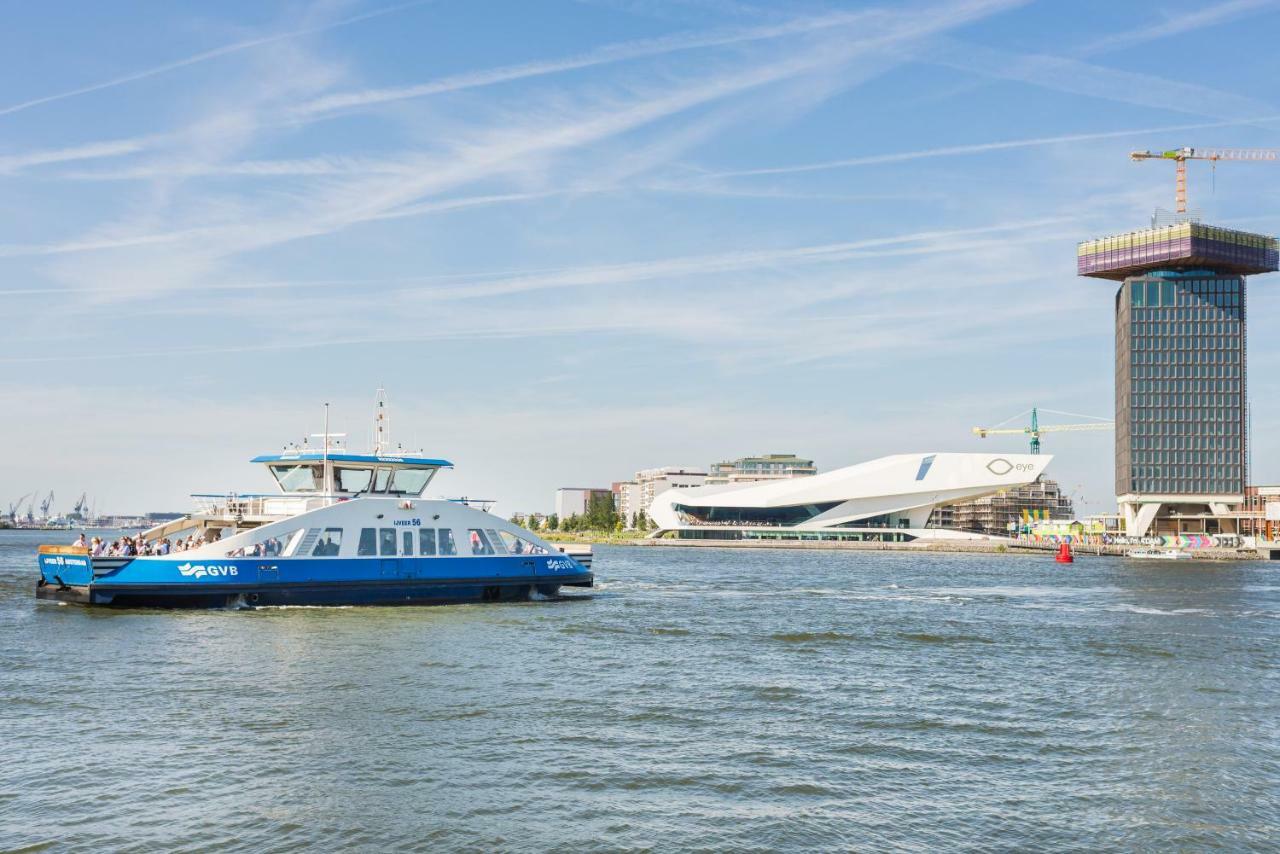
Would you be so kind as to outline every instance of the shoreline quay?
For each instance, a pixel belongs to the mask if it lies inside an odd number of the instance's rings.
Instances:
[[[902,543],[831,541],[695,540],[658,539],[643,539],[603,541],[599,544],[635,547],[778,549],[836,551],[887,551],[1016,555],[1044,557],[1057,552],[1057,545],[1019,542],[971,541],[915,541]],[[1195,560],[1228,561],[1266,560],[1254,549],[1220,549],[1197,549],[1193,554]],[[1115,545],[1081,545],[1072,547],[1072,553],[1078,557],[1108,556],[1125,557],[1132,549],[1140,547]]]

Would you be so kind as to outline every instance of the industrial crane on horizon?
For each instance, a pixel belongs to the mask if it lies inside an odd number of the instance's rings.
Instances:
[[[1131,151],[1131,159],[1136,162],[1151,159],[1173,160],[1176,164],[1176,212],[1182,214],[1187,213],[1186,160],[1207,160],[1215,163],[1220,160],[1243,161],[1273,161],[1280,160],[1280,150],[1272,149],[1231,149],[1183,147],[1178,149],[1160,152],[1142,151]]]
[[[24,501],[34,493],[27,493],[9,505],[8,517],[11,524],[17,524],[19,512]]]
[[[1030,435],[1030,453],[1036,455],[1040,453],[1042,433],[1051,432],[1114,430],[1114,421],[1100,419],[1094,422],[1069,424],[1040,425],[1038,417],[1039,408],[1034,407],[1029,410],[1018,414],[993,427],[973,427],[972,432],[981,438],[996,435]],[[1002,425],[1028,414],[1031,416],[1029,426],[1021,428],[1006,428]],[[1093,418],[1094,416],[1082,415],[1052,410],[1043,410],[1054,414],[1082,418]]]

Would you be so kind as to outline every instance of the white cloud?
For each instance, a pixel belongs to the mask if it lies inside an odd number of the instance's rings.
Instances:
[[[806,44],[776,59],[693,80],[616,103],[592,105],[562,114],[522,116],[509,124],[480,131],[472,140],[459,142],[450,157],[431,154],[396,160],[394,176],[374,175],[326,183],[308,192],[270,198],[265,206],[254,200],[229,199],[221,222],[191,223],[173,230],[132,229],[128,220],[107,225],[79,238],[52,244],[0,247],[0,256],[65,255],[163,245],[168,268],[162,276],[146,275],[150,260],[144,255],[122,262],[140,292],[189,286],[201,280],[218,259],[302,238],[331,233],[375,219],[434,194],[520,169],[532,160],[600,142],[697,108],[807,75],[836,76],[844,65],[856,59],[873,59],[871,70],[850,76],[852,81],[901,61],[896,48],[1017,4],[1006,0],[971,0],[932,8],[929,14],[910,13],[877,16],[851,40],[846,33],[825,43]],[[73,262],[51,269],[54,276],[70,283],[99,283],[103,277],[101,265]],[[250,139],[254,127],[250,119],[243,134]],[[199,164],[211,159],[203,155],[190,159]],[[288,90],[293,78],[277,85]],[[174,263],[178,256],[185,256],[185,263]]]

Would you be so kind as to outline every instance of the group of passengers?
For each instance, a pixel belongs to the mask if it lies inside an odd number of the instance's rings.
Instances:
[[[161,556],[190,550],[201,547],[211,540],[207,540],[204,534],[192,535],[172,541],[168,538],[148,542],[140,533],[133,537],[123,536],[111,542],[96,535],[89,540],[82,532],[74,545],[81,548],[86,548],[93,557]]]
[[[268,557],[281,555],[286,544],[274,536],[265,541],[244,547],[238,548],[228,553],[228,557]],[[336,554],[336,546],[333,553]]]
[[[284,556],[284,551],[288,546],[292,534],[286,534],[283,539],[275,537],[271,537],[264,541],[232,550],[228,553],[228,557],[265,557]],[[324,538],[316,543],[309,556],[318,557],[338,556],[340,548],[340,542],[333,539],[330,534],[326,534]]]
[[[780,525],[776,522],[761,520],[713,520],[703,519],[684,513],[678,513],[681,522],[687,525],[696,526],[737,527],[775,527]]]

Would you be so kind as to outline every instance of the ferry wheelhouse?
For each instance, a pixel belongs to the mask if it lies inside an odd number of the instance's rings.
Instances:
[[[270,494],[198,494],[196,511],[143,532],[144,554],[96,556],[77,546],[41,546],[37,598],[80,604],[179,607],[382,604],[434,604],[527,599],[536,594],[554,598],[562,587],[592,587],[589,548],[566,551],[464,499],[429,499],[423,496],[437,473],[452,463],[419,455],[357,454],[328,448],[297,447],[251,460],[267,468],[278,489]],[[167,543],[188,542],[195,547],[158,554]]]

